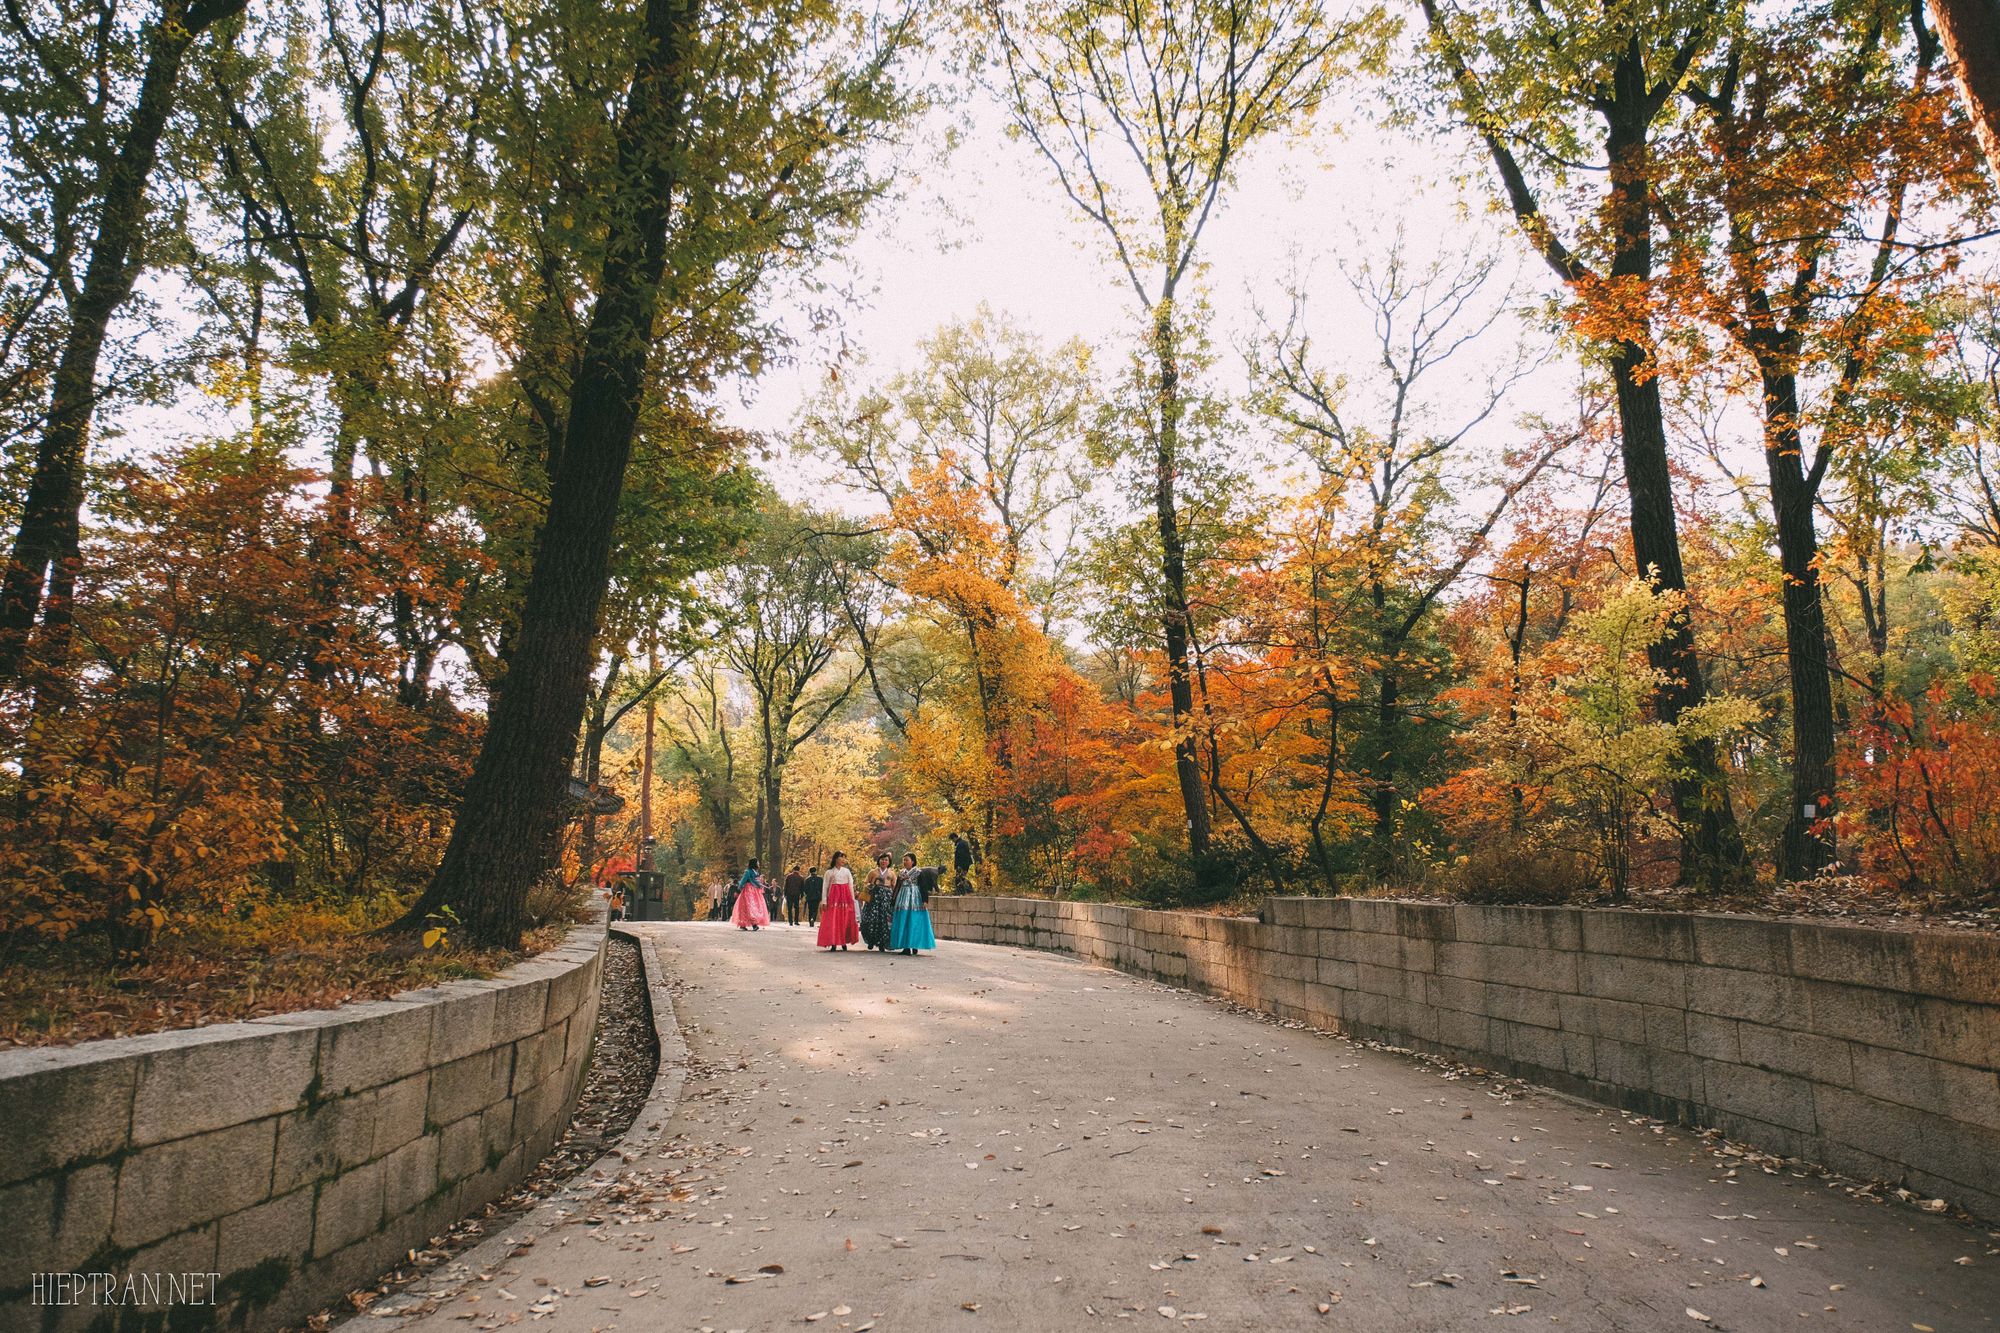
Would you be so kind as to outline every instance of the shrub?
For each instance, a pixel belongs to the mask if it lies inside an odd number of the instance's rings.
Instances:
[[[1446,891],[1461,902],[1490,905],[1560,906],[1595,898],[1605,889],[1601,871],[1590,857],[1559,849],[1514,844],[1485,847],[1464,855],[1449,869]]]

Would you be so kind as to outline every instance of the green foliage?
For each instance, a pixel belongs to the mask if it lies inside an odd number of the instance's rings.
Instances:
[[[1681,597],[1633,580],[1607,596],[1602,606],[1579,618],[1574,637],[1557,646],[1552,677],[1531,696],[1506,735],[1491,738],[1502,756],[1493,770],[1496,779],[1543,792],[1546,804],[1536,821],[1531,838],[1555,848],[1592,857],[1613,897],[1622,897],[1634,882],[1634,853],[1646,844],[1678,837],[1678,830],[1657,796],[1682,769],[1693,741],[1728,739],[1756,721],[1756,710],[1744,700],[1726,696],[1713,697],[1672,723],[1648,716],[1647,704],[1659,686],[1659,671],[1647,663],[1645,650],[1666,637],[1685,603]]]

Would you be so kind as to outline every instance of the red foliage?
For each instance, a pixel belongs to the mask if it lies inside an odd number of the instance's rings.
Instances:
[[[1977,671],[1962,678],[1962,695],[1940,682],[1927,693],[1920,710],[1905,699],[1888,698],[1842,754],[1843,778],[1851,795],[1841,820],[1843,837],[1859,848],[1863,869],[1886,883],[1935,900],[1988,901],[2000,899],[2000,715],[1992,706],[1996,683],[1991,675]]]

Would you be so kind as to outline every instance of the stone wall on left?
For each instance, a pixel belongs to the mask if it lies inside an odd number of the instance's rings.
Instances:
[[[166,1326],[277,1328],[338,1300],[462,1217],[513,1188],[551,1148],[570,1120],[589,1060],[599,1001],[606,928],[601,921],[574,928],[563,944],[488,979],[463,981],[337,1008],[66,1047],[0,1051],[0,1330],[122,1329]]]

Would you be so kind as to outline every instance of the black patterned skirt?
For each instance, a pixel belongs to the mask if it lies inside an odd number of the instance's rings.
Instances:
[[[894,891],[876,888],[862,910],[859,923],[863,942],[871,949],[887,949],[891,934]]]

